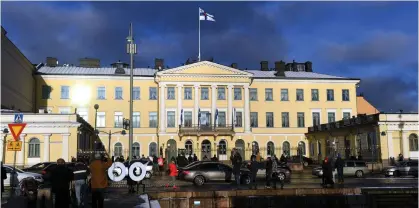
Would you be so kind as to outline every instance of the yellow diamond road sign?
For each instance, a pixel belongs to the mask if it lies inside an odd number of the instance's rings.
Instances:
[[[22,143],[22,141],[8,141],[7,146],[7,150],[10,151],[21,151]]]

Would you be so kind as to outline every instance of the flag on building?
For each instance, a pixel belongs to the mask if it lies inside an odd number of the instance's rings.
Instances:
[[[215,22],[214,16],[205,12],[203,9],[199,8],[199,14],[200,12],[199,19],[202,21],[213,21]]]
[[[181,110],[180,121],[180,125],[184,124],[183,123],[183,109]]]

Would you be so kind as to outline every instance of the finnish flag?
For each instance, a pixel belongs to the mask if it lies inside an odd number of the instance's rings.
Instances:
[[[199,18],[201,22],[203,20],[206,21],[204,20],[209,21],[213,21],[215,22],[214,16],[205,12],[203,9],[199,8],[199,15],[200,13]]]

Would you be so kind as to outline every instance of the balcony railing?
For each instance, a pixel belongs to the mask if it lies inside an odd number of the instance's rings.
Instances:
[[[338,121],[325,124],[323,124],[307,128],[309,133],[315,132],[326,131],[347,127],[352,127],[360,125],[372,124],[378,122],[379,120],[379,114],[374,114],[372,115],[361,115],[347,119],[345,119]]]
[[[187,126],[183,125],[179,127],[179,136],[234,136],[235,133],[234,128],[232,125],[192,125]]]

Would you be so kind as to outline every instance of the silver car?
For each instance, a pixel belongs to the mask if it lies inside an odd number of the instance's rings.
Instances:
[[[395,176],[395,177],[406,176],[411,176],[418,177],[418,161],[416,160],[411,160],[409,161],[403,161],[398,163],[394,166],[391,166],[384,169],[383,172],[386,177]]]
[[[366,174],[370,172],[367,165],[365,161],[353,160],[348,160],[344,161],[343,175],[346,177],[354,176],[360,178],[364,176]],[[312,173],[312,175],[319,176],[317,177],[322,177],[323,174],[322,167],[318,166],[320,167],[317,167],[313,168]],[[335,176],[337,173],[337,172],[335,169],[334,172]]]
[[[44,180],[43,179],[41,174],[29,172],[24,172],[23,170],[16,168],[17,178],[17,180],[16,184],[25,178],[32,178],[39,182],[39,183],[43,183]],[[13,171],[13,167],[7,165],[3,165],[6,170],[7,179],[4,180],[4,185],[6,186],[10,186],[11,182],[11,175]],[[16,178],[14,179],[15,181],[16,179]]]

